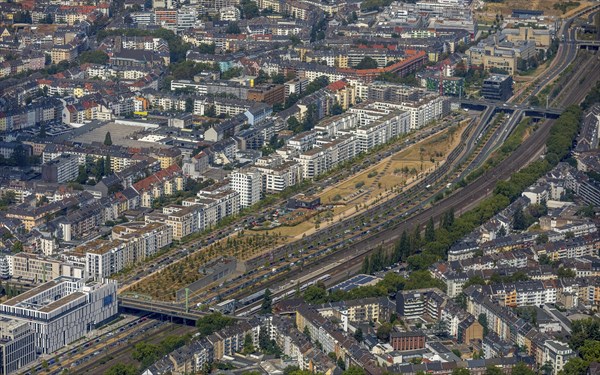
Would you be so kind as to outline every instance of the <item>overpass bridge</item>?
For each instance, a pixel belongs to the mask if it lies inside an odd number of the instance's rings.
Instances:
[[[484,110],[487,108],[491,108],[494,113],[503,112],[512,113],[518,111],[522,111],[524,115],[528,117],[546,118],[557,119],[564,110],[561,108],[548,108],[536,106],[528,106],[520,104],[509,103],[489,100],[475,100],[463,99],[458,101],[462,108],[478,110]]]
[[[155,301],[130,297],[119,296],[118,301],[119,309],[138,312],[143,312],[159,314],[174,319],[182,321],[185,324],[194,324],[199,319],[209,314],[209,312],[200,311],[194,308],[187,308],[178,304]],[[246,320],[250,318],[237,317],[231,314],[231,318],[241,320]]]
[[[599,50],[600,48],[600,40],[578,40],[577,39],[576,44],[580,49],[593,50]]]

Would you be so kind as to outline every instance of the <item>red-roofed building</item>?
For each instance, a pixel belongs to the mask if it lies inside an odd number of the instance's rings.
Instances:
[[[185,178],[181,169],[177,164],[175,164],[159,171],[152,175],[133,184],[133,188],[140,194],[140,206],[143,207],[151,208],[154,201],[164,196],[169,196],[184,189],[185,182]]]
[[[347,81],[343,80],[339,80],[330,84],[325,88],[334,96],[337,103],[341,106],[343,110],[347,110],[352,105],[356,104],[356,91],[354,86],[350,85]]]

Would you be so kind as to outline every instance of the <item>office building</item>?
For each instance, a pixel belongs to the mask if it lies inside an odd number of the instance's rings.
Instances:
[[[32,362],[36,359],[35,346],[35,339],[34,334],[27,322],[17,320],[8,318],[0,318],[0,358],[1,362],[0,373],[4,375],[15,373],[24,366]]]
[[[116,294],[118,285],[113,280],[89,281],[67,277],[59,277],[8,300],[0,305],[0,316],[29,324],[35,336],[35,348],[38,353],[45,354],[52,353],[84,336],[101,324],[117,314],[118,310]]]
[[[491,100],[505,101],[509,99],[513,94],[512,86],[513,84],[513,80],[511,76],[507,75],[501,75],[495,74],[484,80],[481,91],[481,95],[485,98]]]

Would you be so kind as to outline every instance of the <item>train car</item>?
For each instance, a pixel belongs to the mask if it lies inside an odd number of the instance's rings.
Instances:
[[[264,295],[267,289],[263,289],[246,297],[239,300],[238,303],[239,306],[245,306],[255,302],[261,299]]]

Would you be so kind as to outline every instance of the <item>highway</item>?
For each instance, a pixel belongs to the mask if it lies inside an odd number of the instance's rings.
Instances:
[[[483,199],[491,194],[498,181],[506,179],[526,165],[540,156],[544,149],[552,121],[545,121],[516,151],[494,168],[476,180],[466,188],[458,191],[431,207],[397,223],[395,219],[391,219],[369,231],[376,232],[381,227],[386,228],[377,233],[356,242],[347,247],[343,252],[327,260],[334,261],[342,259],[348,254],[354,254],[348,257],[345,264],[327,270],[327,274],[342,272],[357,271],[364,258],[369,252],[378,247],[393,244],[404,230],[412,231],[415,225],[421,225],[431,218],[435,221],[449,209],[455,209],[455,214],[459,215],[473,208]],[[560,50],[555,61],[560,61],[545,72],[536,90],[530,93],[529,97],[535,95],[569,65],[577,51],[573,48],[567,47]],[[518,123],[520,116],[514,116],[507,125],[510,131],[500,130],[503,134],[498,137],[493,137],[492,143],[483,154],[489,155],[497,145],[502,143]],[[581,87],[560,101],[561,106],[581,102],[590,87],[589,83],[586,88]],[[378,206],[368,211],[369,217],[376,218],[379,210]],[[288,293],[291,287],[278,290],[276,296]],[[242,315],[252,309],[251,305],[239,311]],[[573,32],[567,28],[562,30],[564,34],[572,36]],[[313,278],[325,274],[313,271]],[[323,260],[318,266],[323,267]],[[481,162],[486,161],[482,155]],[[590,79],[593,85],[594,80]]]
[[[474,132],[468,140],[450,154],[446,163],[429,175],[412,189],[388,200],[383,204],[365,210],[351,219],[331,226],[292,244],[286,245],[264,256],[256,259],[257,264],[273,259],[281,264],[285,264],[288,260],[287,256],[292,253],[313,249],[303,262],[317,261],[323,267],[323,262],[346,256],[343,254],[356,254],[355,258],[349,258],[346,262],[354,262],[376,247],[394,242],[402,231],[424,223],[431,217],[435,219],[451,207],[459,214],[473,207],[482,199],[491,193],[497,181],[508,177],[540,154],[548,134],[550,121],[546,121],[519,149],[486,175],[469,185],[467,195],[464,189],[427,209],[425,203],[431,200],[432,194],[442,190],[441,187],[451,167],[456,166],[459,155],[462,159],[472,152],[476,142],[471,141],[482,134]],[[535,88],[527,97],[538,93],[561,72],[567,67],[576,54],[576,46],[572,43],[573,31],[568,27],[563,26],[561,30],[567,42],[562,44],[552,65],[543,74]],[[250,279],[235,290],[230,290],[226,284],[215,300],[224,299],[242,289],[247,290],[256,287],[271,285],[273,281],[266,282],[262,279]],[[275,267],[272,275],[264,274],[265,278],[283,272],[288,280],[296,273],[302,273],[306,270],[303,266],[287,272],[290,267],[286,265]],[[507,132],[499,138],[495,137],[480,159],[482,163],[486,157],[511,132]],[[510,126],[515,126],[519,119],[515,117]],[[486,126],[486,122],[481,122],[479,127]],[[349,230],[349,235],[339,235]],[[343,248],[339,255],[335,251]],[[564,24],[570,25],[572,19]],[[432,190],[424,194],[424,190]]]

